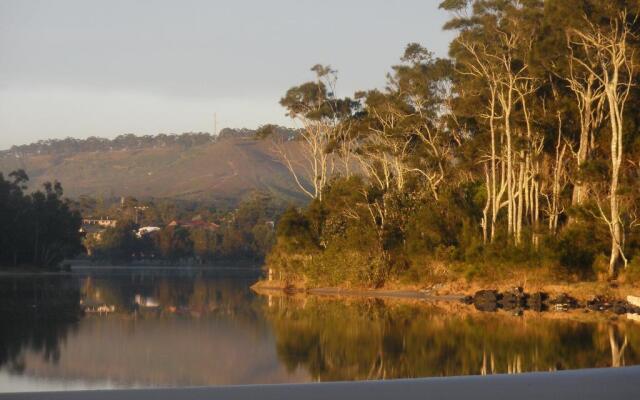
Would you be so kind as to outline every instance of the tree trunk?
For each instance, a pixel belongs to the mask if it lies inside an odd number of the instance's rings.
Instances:
[[[618,191],[620,170],[623,154],[622,131],[623,133],[622,118],[622,114],[616,105],[618,104],[617,97],[617,80],[614,74],[614,79],[607,89],[607,97],[610,108],[611,138],[611,152],[612,172],[610,190],[610,226],[612,242],[609,269],[608,273],[610,278],[616,278],[619,264],[624,257],[623,250],[623,235],[621,223],[620,206]]]

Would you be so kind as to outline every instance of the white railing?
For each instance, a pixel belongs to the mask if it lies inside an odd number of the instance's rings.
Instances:
[[[597,369],[545,373],[532,373],[516,375],[505,375],[375,381],[278,385],[258,385],[172,389],[152,389],[8,394],[0,394],[0,399],[91,400],[275,400],[339,400],[343,399],[356,400],[417,400],[446,399],[493,400],[504,399],[515,400],[578,399],[582,400],[599,399],[611,400],[626,399],[640,399],[640,367]]]

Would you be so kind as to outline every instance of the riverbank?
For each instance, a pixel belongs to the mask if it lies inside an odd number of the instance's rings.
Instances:
[[[454,281],[421,288],[409,285],[389,285],[385,288],[375,289],[332,287],[306,287],[300,284],[285,284],[284,282],[262,280],[252,285],[252,289],[259,293],[278,292],[288,294],[306,294],[320,296],[414,299],[445,301],[463,301],[471,304],[477,301],[478,293],[488,292],[496,295],[487,302],[501,306],[505,295],[508,299],[507,307],[528,306],[526,299],[535,294],[540,309],[558,304],[563,308],[588,308],[597,309],[612,308],[614,304],[624,304],[629,296],[640,296],[640,286],[610,282],[542,283],[537,283],[533,285],[522,285],[517,281],[485,282],[476,282]]]
[[[238,268],[244,267],[249,268],[261,268],[263,262],[259,260],[243,259],[231,259],[223,258],[213,261],[204,263],[191,260],[180,260],[176,261],[164,260],[133,260],[128,262],[118,263],[113,263],[108,260],[95,260],[83,258],[79,258],[64,261],[71,267],[80,267],[84,268],[91,267],[117,267],[164,268],[179,268],[183,267],[196,268],[215,268],[219,266],[229,265],[231,264]]]
[[[46,269],[33,266],[5,267],[0,266],[0,276],[11,276],[34,275],[68,275],[71,270],[59,268],[55,269]]]

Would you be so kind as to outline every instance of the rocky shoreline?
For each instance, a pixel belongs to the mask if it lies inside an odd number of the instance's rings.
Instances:
[[[501,291],[493,289],[478,290],[472,295],[442,295],[431,291],[419,290],[364,289],[338,288],[333,287],[325,288],[304,288],[279,282],[259,281],[250,288],[259,293],[279,292],[289,295],[299,294],[303,295],[378,298],[387,298],[461,302],[483,312],[494,312],[501,310],[519,315],[526,311],[541,312],[554,311],[558,312],[583,310],[587,312],[610,312],[617,315],[628,314],[640,315],[640,298],[629,296],[635,300],[631,303],[627,300],[601,295],[595,295],[588,299],[579,299],[566,293],[558,293],[554,294],[543,291],[527,292],[521,287]]]
[[[501,309],[517,313],[526,310],[539,312],[548,311],[565,311],[583,309],[587,311],[602,312],[609,311],[619,315],[624,314],[640,314],[640,307],[622,299],[610,299],[603,296],[594,296],[586,301],[581,301],[565,293],[553,296],[545,292],[526,293],[521,286],[505,292],[500,292],[496,290],[480,290],[472,296],[465,296],[462,300],[465,304],[472,304],[478,311],[491,312]]]

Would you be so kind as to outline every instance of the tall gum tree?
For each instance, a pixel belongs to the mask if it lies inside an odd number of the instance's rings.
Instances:
[[[289,89],[279,103],[287,109],[288,114],[299,126],[299,135],[296,139],[301,143],[301,154],[295,157],[288,153],[283,146],[276,146],[276,150],[279,154],[288,168],[300,190],[312,199],[322,200],[324,189],[330,178],[336,171],[336,157],[346,159],[342,164],[349,175],[350,155],[349,146],[352,140],[349,134],[349,126],[346,122],[350,117],[354,103],[349,98],[341,99],[336,97],[337,72],[330,67],[317,64],[311,69],[316,75],[315,81],[307,82]],[[340,144],[341,151],[335,152],[336,143]]]
[[[455,60],[458,74],[465,77],[458,82],[457,94],[463,97],[476,96],[483,105],[474,115],[486,123],[490,135],[484,176],[487,198],[482,225],[485,241],[495,239],[500,212],[504,207],[507,211],[506,232],[516,245],[521,245],[526,216],[537,224],[539,212],[537,207],[540,187],[538,183],[537,156],[541,149],[541,136],[535,129],[533,122],[533,110],[530,99],[539,88],[539,80],[532,74],[529,60],[532,46],[538,30],[536,22],[542,10],[542,1],[444,1],[441,7],[458,13],[445,27],[460,31],[450,50]],[[469,93],[469,87],[477,87],[477,93]]]
[[[616,276],[620,263],[628,264],[624,251],[625,239],[620,196],[619,192],[621,169],[624,158],[625,133],[625,107],[630,96],[637,70],[635,51],[630,42],[634,35],[632,26],[638,18],[630,16],[626,9],[610,20],[609,26],[601,27],[589,21],[587,28],[582,30],[574,29],[569,32],[569,42],[571,46],[580,49],[583,57],[572,57],[573,61],[592,74],[602,86],[607,106],[610,131],[610,162],[609,209],[607,213],[600,201],[596,201],[601,218],[608,225],[611,237],[611,249],[608,274],[612,278]]]

